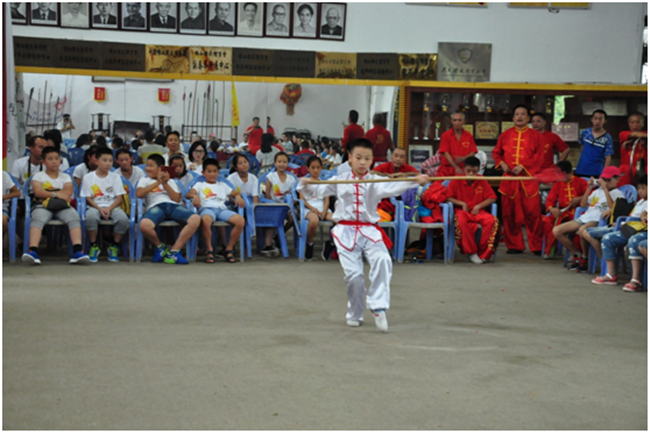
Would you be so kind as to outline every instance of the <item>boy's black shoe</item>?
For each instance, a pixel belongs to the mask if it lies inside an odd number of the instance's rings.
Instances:
[[[321,256],[324,261],[326,261],[330,259],[332,253],[335,249],[335,245],[330,241],[328,239],[323,245],[323,247]]]
[[[523,250],[512,249],[508,249],[507,252],[507,254],[522,254],[523,252]]]
[[[572,260],[569,264],[567,269],[571,271],[577,271],[580,265],[580,258],[576,256],[574,256]]]
[[[581,258],[579,262],[579,265],[577,269],[577,272],[584,272],[588,271],[588,260],[584,258]]]
[[[313,258],[314,243],[307,243],[306,247],[305,258],[307,261],[311,261]]]
[[[273,239],[276,247],[279,248],[280,248],[281,245],[279,235],[276,234]]]

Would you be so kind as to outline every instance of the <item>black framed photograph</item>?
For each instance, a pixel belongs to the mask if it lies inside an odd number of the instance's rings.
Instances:
[[[67,3],[61,3],[60,7],[61,9],[61,27],[74,28],[82,28],[86,29],[89,28],[89,3],[73,2],[69,2]]]
[[[59,22],[58,3],[31,3],[30,14],[30,25],[53,26],[58,26]]]
[[[180,8],[179,17],[181,21],[180,26],[180,33],[206,35],[206,3],[181,3]]]
[[[263,36],[264,12],[264,3],[259,3],[248,2],[244,3],[238,3],[239,10],[238,10],[237,33],[238,36],[248,36],[261,37]]]
[[[294,5],[293,22],[293,31],[292,36],[295,38],[317,38],[318,8],[318,3],[297,3]]]
[[[95,2],[91,4],[91,15],[92,13],[91,27],[99,29],[118,29],[118,4],[115,2]]]
[[[208,33],[212,35],[230,36],[234,36],[235,34],[236,13],[237,13],[236,3],[219,2],[217,3],[209,3],[208,6],[209,9],[208,14],[209,22],[208,29]]]
[[[346,3],[321,3],[320,35],[320,39],[344,40],[345,34],[346,10]]]
[[[150,4],[150,15],[149,19],[150,31],[153,32],[176,33],[178,29],[178,4],[170,2],[157,2]]]
[[[121,27],[123,30],[140,31],[146,31],[148,28],[148,20],[147,3],[141,2],[129,2],[125,3],[121,3]]]
[[[289,37],[290,33],[292,12],[291,7],[291,3],[265,3],[266,11],[265,35],[275,37]]]
[[[10,4],[11,20],[12,24],[25,25],[27,24],[27,17],[28,13],[27,8],[27,3],[20,3],[12,2]]]

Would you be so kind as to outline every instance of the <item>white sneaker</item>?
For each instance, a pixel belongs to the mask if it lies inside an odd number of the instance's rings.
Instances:
[[[472,263],[477,264],[482,264],[484,263],[482,259],[477,256],[479,255],[475,254],[471,254],[473,255],[469,255],[469,258]]]
[[[371,311],[374,317],[377,328],[383,332],[387,332],[388,328],[388,325],[386,315],[386,311],[384,310],[379,310],[375,311]]]
[[[349,319],[346,321],[347,326],[354,327],[359,327],[361,324],[361,322],[357,320]]]

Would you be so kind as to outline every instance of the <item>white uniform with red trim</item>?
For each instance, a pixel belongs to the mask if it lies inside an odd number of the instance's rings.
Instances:
[[[360,226],[337,224],[331,231],[336,244],[340,262],[344,270],[348,296],[348,308],[346,319],[363,321],[364,298],[366,294],[363,261],[364,254],[370,266],[370,284],[366,299],[366,305],[370,310],[388,309],[390,304],[390,281],[392,274],[392,259],[382,239],[382,232],[373,225]],[[344,221],[348,224],[355,222],[377,224],[380,218],[376,208],[382,199],[400,195],[409,189],[419,186],[414,182],[331,184],[318,186],[318,194],[322,197],[335,195],[338,199],[335,205],[334,221],[339,222]],[[357,179],[353,172],[349,172],[333,177],[329,180],[346,180]],[[383,177],[367,174],[361,179],[375,179]]]

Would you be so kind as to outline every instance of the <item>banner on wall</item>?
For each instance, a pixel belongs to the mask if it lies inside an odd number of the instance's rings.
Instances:
[[[94,100],[97,102],[101,102],[105,101],[106,97],[106,89],[103,87],[95,87],[94,90]]]
[[[189,47],[191,58],[189,67],[191,74],[204,75],[232,75],[233,71],[232,62],[232,48],[212,47]]]
[[[491,53],[492,44],[468,43],[456,43],[438,42],[438,69],[437,80],[442,81],[469,82],[485,82],[490,81]]]
[[[146,72],[179,73],[189,73],[189,47],[149,45],[146,47],[146,59],[145,66]]]
[[[171,91],[170,93],[170,88],[159,88],[158,91],[158,101],[161,103],[169,103],[170,101],[170,97]]]

